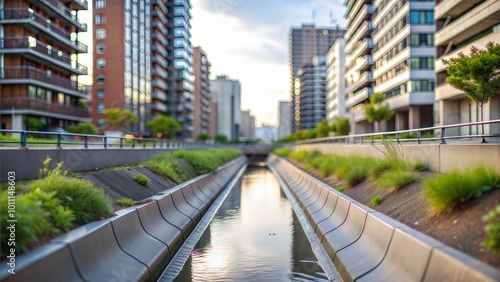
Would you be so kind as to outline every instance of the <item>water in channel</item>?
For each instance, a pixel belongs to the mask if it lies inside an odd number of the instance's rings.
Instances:
[[[283,193],[275,176],[266,167],[249,167],[245,172],[242,178],[229,194],[196,245],[185,265],[174,281],[327,281],[326,275],[318,263],[307,238],[286,197]]]

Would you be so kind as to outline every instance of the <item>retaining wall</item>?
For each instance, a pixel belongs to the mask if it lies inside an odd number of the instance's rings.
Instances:
[[[455,169],[462,169],[482,165],[494,168],[500,173],[500,143],[490,144],[428,144],[412,145],[402,144],[404,154],[411,160],[420,160],[426,163],[431,171],[444,173],[449,172]],[[384,151],[384,145],[372,145],[328,144],[305,144],[293,146],[294,149],[318,150],[324,153],[342,156],[357,155],[367,156],[368,155],[381,157],[382,154],[380,150]]]
[[[42,282],[51,281],[155,281],[183,243],[205,212],[228,182],[233,178],[246,162],[246,157],[241,157],[225,165],[213,173],[197,177],[153,197],[151,202],[144,205],[119,211],[115,217],[85,225],[54,239],[49,243],[33,251],[16,258],[16,275],[8,274],[6,260],[0,267],[0,281],[38,281]]]
[[[344,281],[500,281],[500,270],[492,267],[465,254],[460,252],[381,213],[369,208],[339,192],[303,171],[287,161],[272,154],[268,160],[268,165],[276,171],[289,188],[309,220],[312,227]]]

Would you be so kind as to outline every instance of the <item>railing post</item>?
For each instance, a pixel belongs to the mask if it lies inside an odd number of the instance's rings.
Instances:
[[[26,148],[27,144],[27,135],[25,130],[24,129],[21,133],[20,144],[21,148]]]
[[[421,144],[421,139],[420,141],[421,136],[421,132],[419,129],[417,132],[417,144]]]
[[[371,144],[374,144],[373,135],[371,135]]]
[[[445,136],[445,128],[441,128],[441,144],[446,144],[446,142],[444,138]]]
[[[397,131],[396,135],[397,143],[400,144],[400,136],[399,138],[400,135]]]
[[[132,148],[135,148],[135,138],[133,138],[132,141]]]
[[[107,138],[105,135],[103,140],[104,144],[103,142],[104,148],[107,148]]]
[[[84,148],[88,148],[88,136],[86,135],[84,135]]]
[[[153,148],[156,148],[156,139],[154,139],[153,142]]]
[[[57,139],[57,148],[60,149],[61,149],[61,134],[59,131]]]
[[[163,148],[163,139],[160,139],[160,148]]]
[[[142,142],[143,140],[143,148],[146,148],[146,143],[147,141],[143,139]]]
[[[120,137],[120,148],[123,148],[123,137]]]

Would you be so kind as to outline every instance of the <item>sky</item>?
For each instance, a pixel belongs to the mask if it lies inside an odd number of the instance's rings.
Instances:
[[[191,0],[192,6],[192,46],[200,46],[207,54],[208,59],[211,63],[211,77],[218,75],[226,75],[230,78],[240,80],[242,89],[241,106],[243,110],[249,110],[256,118],[257,126],[266,125],[278,126],[278,101],[289,101],[289,71],[288,67],[289,45],[289,35],[291,28],[300,28],[303,23],[315,23],[317,27],[334,27],[338,24],[345,28],[343,0]]]

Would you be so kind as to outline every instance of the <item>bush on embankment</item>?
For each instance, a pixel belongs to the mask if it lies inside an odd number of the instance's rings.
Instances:
[[[187,162],[193,169],[195,175],[200,175],[209,173],[214,171],[219,167],[232,160],[242,155],[242,151],[238,149],[210,149],[206,150],[184,150],[174,151],[168,154],[158,155],[154,156],[148,161],[143,164],[156,173],[168,176],[178,183],[184,182],[190,179],[190,177],[178,160],[181,159]]]
[[[37,236],[44,235],[50,237],[57,233],[70,230],[74,223],[83,224],[95,220],[111,216],[113,212],[111,207],[111,203],[104,195],[103,191],[94,186],[90,182],[80,179],[73,179],[66,177],[66,173],[61,172],[62,162],[53,170],[49,170],[50,157],[44,163],[45,167],[41,171],[41,179],[33,181],[21,189],[16,187],[16,195],[9,190],[3,190],[0,194],[0,202],[5,203],[12,203],[15,197],[15,213],[9,213],[9,208],[7,204],[0,205],[1,234],[2,256],[6,255],[7,250],[14,246],[9,244],[10,231],[7,219],[17,219],[15,231],[15,248],[20,253],[27,251],[29,245],[37,241]]]

